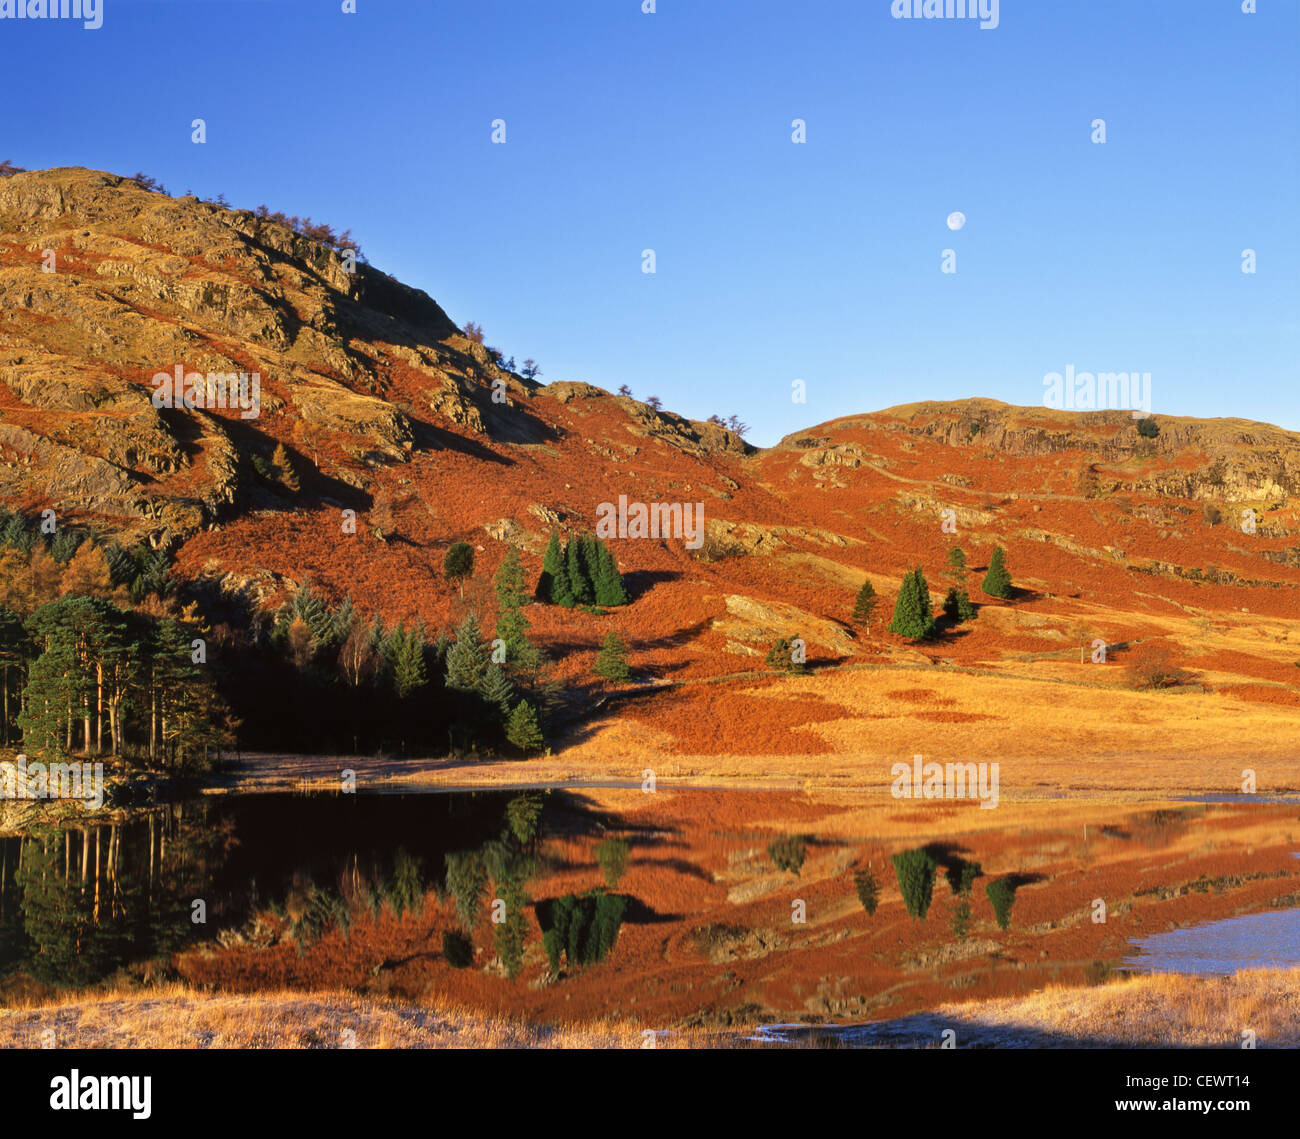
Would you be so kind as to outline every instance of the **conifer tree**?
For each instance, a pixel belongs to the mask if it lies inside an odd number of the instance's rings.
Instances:
[[[461,596],[463,598],[464,583],[473,573],[475,558],[473,547],[468,542],[459,541],[453,543],[448,549],[444,558],[443,570],[446,580],[457,585]]]
[[[626,605],[630,600],[622,577],[613,554],[605,544],[597,539],[597,575],[595,581],[595,595],[597,604],[604,607],[612,607]]]
[[[394,662],[393,680],[395,693],[399,699],[404,699],[415,693],[427,683],[428,678],[424,660],[424,639],[422,627],[417,624],[416,628],[402,636]]]
[[[507,548],[494,579],[494,585],[502,611],[509,608],[521,608],[527,601],[525,589],[524,576],[518,548],[513,542]]]
[[[524,589],[524,578],[517,547],[510,545],[494,579],[499,602],[499,610],[495,636],[505,642],[507,647],[507,660],[512,661],[525,653],[528,646],[526,633],[531,626],[521,610],[527,599]]]
[[[92,542],[84,542],[70,561],[61,581],[61,590],[66,595],[105,598],[113,592],[112,573],[107,559],[102,551]]]
[[[1002,599],[1009,599],[1012,594],[1012,583],[1010,575],[1005,566],[1005,554],[1003,549],[1000,545],[995,550],[992,556],[988,570],[982,584],[982,590],[985,594]]]
[[[485,669],[479,691],[489,705],[499,710],[502,723],[507,721],[511,712],[511,702],[514,696],[514,689],[504,670],[499,664],[490,662]]]
[[[33,646],[19,615],[11,609],[0,608],[0,702],[0,745],[8,747],[10,742],[12,714]]]
[[[455,641],[448,649],[446,655],[446,687],[462,692],[479,692],[489,664],[489,657],[482,643],[482,634],[476,615],[470,612],[458,626]]]
[[[594,592],[585,571],[582,554],[582,537],[573,537],[566,545],[565,560],[570,589],[576,604],[588,605],[594,602]]]
[[[870,620],[879,599],[869,578],[867,579],[857,595],[850,622],[855,626],[865,627],[869,628]]]
[[[909,915],[924,920],[930,906],[937,867],[934,857],[924,848],[917,848],[894,854],[892,858],[900,891]]]
[[[595,587],[600,575],[600,548],[597,539],[594,534],[583,534],[579,541],[580,561],[584,576],[591,590],[593,601],[595,600]]]
[[[272,464],[281,483],[291,492],[297,494],[300,489],[300,483],[287,450],[282,443],[277,443],[272,456]]]
[[[934,624],[928,588],[920,567],[915,567],[906,574],[901,585],[889,631],[914,639],[927,639],[934,634]]]
[[[536,714],[530,705],[525,700],[520,700],[511,715],[507,724],[506,735],[510,743],[524,752],[539,750],[544,741]]]
[[[564,557],[558,534],[554,529],[550,535],[535,593],[536,599],[542,603],[568,605],[572,604],[571,596],[567,602],[562,598],[568,593]],[[562,583],[566,589],[561,590]]]
[[[614,682],[623,683],[630,679],[630,672],[627,661],[627,647],[617,632],[612,630],[605,635],[595,661],[594,672],[603,678]]]

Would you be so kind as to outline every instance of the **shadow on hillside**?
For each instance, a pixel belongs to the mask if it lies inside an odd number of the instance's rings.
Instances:
[[[633,601],[637,600],[648,593],[656,585],[663,582],[679,579],[683,574],[679,571],[651,570],[636,570],[623,575],[624,585]]]
[[[217,513],[225,516],[249,508],[273,511],[290,511],[331,504],[361,512],[368,507],[369,497],[356,487],[323,473],[312,459],[300,450],[277,439],[255,426],[256,421],[230,417],[219,417],[220,428],[235,446],[237,457],[235,503],[218,508]],[[182,409],[160,409],[159,415],[192,464],[201,454],[199,441],[202,437],[200,422],[194,414]],[[278,444],[283,446],[301,489],[297,492],[269,483],[257,470],[252,459],[257,455],[267,469]]]
[[[646,925],[663,924],[682,920],[685,915],[678,913],[660,913],[649,906],[641,899],[633,895],[624,895],[626,902],[623,917],[623,924]]]
[[[631,642],[630,647],[637,650],[650,650],[682,647],[686,643],[707,630],[711,623],[710,619],[704,619],[692,625],[676,631],[668,635],[650,639],[639,640]]]
[[[463,454],[469,457],[502,466],[509,467],[515,465],[514,460],[496,453],[483,445],[425,421],[412,417],[408,414],[419,450],[430,450],[449,451]]]
[[[709,872],[683,858],[649,858],[636,860],[635,865],[645,867],[652,867],[668,869],[707,883],[713,883],[713,877]]]

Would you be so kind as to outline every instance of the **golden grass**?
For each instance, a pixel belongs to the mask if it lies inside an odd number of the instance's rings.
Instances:
[[[1300,969],[1247,971],[1226,977],[1198,977],[1170,974],[1132,977],[1094,988],[1051,987],[1022,998],[1005,998],[939,1008],[934,1015],[965,1022],[979,1035],[1001,1032],[1019,1035],[1047,1034],[1078,1040],[1103,1042],[1116,1046],[1241,1047],[1244,1031],[1254,1032],[1258,1046],[1300,1047]]]
[[[650,1035],[635,1024],[606,1021],[553,1028],[474,1013],[449,1005],[426,1006],[386,1001],[337,992],[311,994],[283,992],[260,996],[210,995],[170,986],[142,993],[103,992],[27,1008],[0,1010],[0,1047],[112,1048],[582,1048],[750,1048],[758,1045],[745,1030],[690,1030]],[[910,1038],[923,1047],[939,1026],[956,1030],[958,1045],[1118,1046],[1240,1046],[1245,1031],[1254,1032],[1259,1046],[1300,1047],[1300,969],[1249,971],[1221,979],[1168,975],[1134,977],[1090,988],[1052,987],[1028,996],[945,1006],[919,1016],[865,1026],[864,1040],[897,1044]],[[798,1037],[797,1046],[817,1046],[828,1034],[816,1030]]]

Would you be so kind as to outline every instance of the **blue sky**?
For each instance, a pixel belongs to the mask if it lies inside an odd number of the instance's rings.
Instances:
[[[1296,0],[1258,0],[1258,14],[1242,14],[1240,0],[1002,0],[996,30],[969,20],[894,20],[886,0],[659,0],[652,16],[635,0],[359,0],[352,15],[336,0],[106,0],[99,31],[60,21],[0,20],[1,155],[25,167],[77,165],[156,176],[176,195],[189,190],[350,227],[374,264],[431,293],[458,323],[476,319],[505,354],[538,359],[545,380],[572,379],[631,389],[692,417],[740,414],[760,445],[820,421],[918,399],[985,395],[1019,404],[1040,404],[1047,372],[1149,371],[1154,413],[1249,417],[1300,430],[1300,18]],[[190,142],[193,118],[206,119],[207,144]],[[793,119],[806,120],[807,144],[791,143]],[[806,381],[807,404],[791,403],[792,380]],[[1245,248],[1256,250],[1258,273],[1240,272]],[[1093,119],[1106,119],[1107,143],[1091,142]],[[507,143],[492,144],[492,120],[505,119]],[[956,251],[956,274],[941,273],[943,250]],[[642,273],[642,250],[656,251],[656,274]],[[959,233],[944,224],[953,210],[969,218]]]

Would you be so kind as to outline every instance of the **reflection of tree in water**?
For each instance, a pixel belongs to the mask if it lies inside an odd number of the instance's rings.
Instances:
[[[102,979],[126,962],[166,956],[206,928],[191,921],[191,902],[202,897],[212,911],[214,899],[205,898],[203,886],[233,843],[233,823],[212,819],[204,806],[177,804],[149,812],[147,817],[92,826],[53,828],[0,842],[0,975],[25,971],[39,981],[61,985],[86,985]]]

